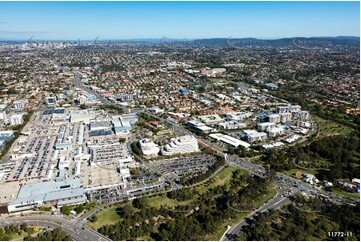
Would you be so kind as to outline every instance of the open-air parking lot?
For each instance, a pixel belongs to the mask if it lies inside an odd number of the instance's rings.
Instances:
[[[131,174],[132,176],[128,178],[128,181],[133,185],[140,184],[144,184],[151,183],[157,181],[158,181],[158,177],[153,173],[150,171],[146,169],[141,168],[131,169]]]
[[[49,169],[51,165],[57,165],[51,161],[51,156],[53,147],[55,140],[55,136],[39,136],[35,137],[30,135],[27,139],[27,141],[22,144],[13,158],[17,160],[16,164],[6,179],[8,181],[17,181],[21,182],[35,179],[37,181],[46,178],[50,178],[45,176],[49,173]]]
[[[208,170],[209,166],[213,165],[216,161],[216,157],[211,155],[196,155],[198,156],[183,157],[164,160],[156,161],[154,162],[154,166],[162,172],[166,174],[172,172],[176,174],[181,176],[195,173],[204,172]]]

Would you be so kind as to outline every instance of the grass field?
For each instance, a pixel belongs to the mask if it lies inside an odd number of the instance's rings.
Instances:
[[[333,189],[332,193],[333,191],[333,193],[345,196],[352,198],[360,198],[360,194],[358,193],[352,193],[336,189]]]
[[[154,241],[154,240],[149,234],[148,236],[143,236],[136,239],[139,241]]]
[[[117,206],[112,206],[112,207],[105,209],[96,213],[96,215],[98,219],[95,223],[92,223],[88,221],[88,225],[92,228],[97,229],[107,224],[114,224],[124,219],[117,214],[116,209],[119,207]]]
[[[231,225],[230,226],[237,224],[239,222],[249,214],[245,212],[239,212],[236,218],[225,222],[220,226],[219,227],[214,233],[210,234],[207,235],[202,238],[203,241],[219,241],[226,230],[227,225]]]
[[[23,231],[22,230],[20,235],[18,234],[12,234],[10,237],[12,241],[23,241],[25,237],[29,235],[29,234]],[[38,233],[40,233],[44,230],[40,229]]]
[[[217,175],[213,178],[213,181],[207,184],[202,185],[194,189],[199,193],[202,194],[206,192],[208,189],[221,185],[227,184],[230,182],[233,172],[238,169],[237,168],[231,167],[227,167]],[[157,208],[158,208],[162,205],[166,205],[168,207],[174,207],[178,205],[182,206],[187,205],[191,203],[196,199],[198,195],[196,195],[193,199],[185,201],[178,201],[174,199],[170,199],[165,195],[161,195],[163,196],[159,196],[148,198],[149,203],[149,207],[150,206]],[[245,175],[248,172],[244,171]]]
[[[214,177],[213,182],[201,186],[197,188],[197,191],[201,194],[202,194],[208,190],[210,188],[212,188],[220,185],[221,186],[222,186],[229,183],[232,177],[232,173],[237,170],[239,169],[237,168],[231,167],[227,167],[222,171],[218,174],[218,175]],[[245,174],[248,172],[244,171],[244,175]]]
[[[166,206],[169,208],[170,208],[174,207],[178,205],[182,206],[187,205],[193,202],[196,198],[196,197],[190,200],[184,201],[179,201],[174,199],[170,199],[165,195],[160,195],[162,196],[158,196],[149,198],[148,199],[149,206],[157,208],[160,208],[161,205]]]
[[[262,156],[263,155],[256,155],[256,156],[244,158],[248,161],[254,163],[258,163]]]
[[[316,170],[312,169],[306,169],[308,170],[304,169],[296,168],[297,169],[293,169],[286,171],[281,171],[281,173],[294,178],[296,177],[295,175],[297,171],[304,173],[313,174],[314,176],[317,172]]]
[[[336,135],[342,135],[346,136],[350,134],[352,130],[348,127],[344,125],[331,121],[323,119],[317,116],[314,116],[315,120],[317,123],[318,128],[319,132],[319,136],[322,137]]]
[[[264,202],[274,197],[275,195],[276,197],[277,192],[276,188],[272,188],[268,190],[271,190],[266,194],[264,194],[261,198],[257,199],[254,203],[256,208],[260,207]]]

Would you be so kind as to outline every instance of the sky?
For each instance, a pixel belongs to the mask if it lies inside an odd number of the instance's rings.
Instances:
[[[247,37],[262,38],[305,37],[332,36],[360,36],[360,2],[355,2],[0,2],[0,39],[17,40],[26,40],[33,36],[33,40],[93,40],[99,36],[99,40],[151,38],[185,38],[189,39],[204,38],[243,38]]]

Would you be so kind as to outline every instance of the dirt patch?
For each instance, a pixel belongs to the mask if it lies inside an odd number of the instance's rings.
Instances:
[[[302,178],[302,174],[304,174],[300,171],[297,171],[295,174],[295,175],[297,179],[301,179]]]

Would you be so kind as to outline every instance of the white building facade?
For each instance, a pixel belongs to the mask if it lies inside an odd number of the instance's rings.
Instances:
[[[197,152],[199,151],[199,148],[197,139],[193,136],[189,135],[184,135],[186,136],[181,136],[172,140],[170,144],[168,144],[162,148],[161,153],[163,155],[169,156],[171,155],[188,153]]]

